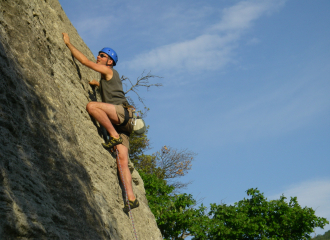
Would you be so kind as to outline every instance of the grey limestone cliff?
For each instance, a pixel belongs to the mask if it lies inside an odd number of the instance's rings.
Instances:
[[[0,239],[135,239],[131,221],[128,215],[123,212],[123,191],[118,178],[116,160],[100,145],[103,141],[98,124],[92,121],[85,109],[86,104],[96,98],[95,92],[89,85],[87,81],[98,78],[98,74],[83,66],[72,57],[62,40],[62,32],[69,33],[72,43],[90,59],[95,59],[70,22],[57,0],[0,0]],[[139,240],[152,239],[163,239],[147,204],[143,182],[137,172],[131,167],[133,179],[133,189],[140,201],[140,207],[132,211]]]

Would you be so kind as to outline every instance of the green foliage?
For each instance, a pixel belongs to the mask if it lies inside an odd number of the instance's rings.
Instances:
[[[188,231],[190,227],[197,223],[193,222],[197,219],[200,211],[192,208],[196,203],[191,194],[172,194],[174,187],[167,184],[165,180],[160,179],[156,176],[152,174],[148,174],[141,172],[139,172],[143,180],[149,205],[151,210],[155,216],[158,226],[165,240],[166,239],[183,239],[183,237],[189,235]]]
[[[139,172],[144,182],[150,208],[155,217],[164,239],[184,239],[185,236],[192,235],[194,240],[229,240],[234,239],[259,240],[268,239],[285,240],[289,239],[292,240],[311,239],[310,235],[315,227],[319,227],[323,228],[328,222],[325,218],[317,217],[313,209],[305,207],[303,209],[298,203],[296,197],[291,198],[289,202],[285,201],[285,197],[281,195],[280,199],[267,201],[263,194],[256,189],[251,189],[247,190],[247,194],[251,198],[241,200],[233,205],[219,204],[211,204],[209,211],[202,205],[195,209],[196,202],[190,194],[173,194],[174,187],[168,185],[166,181],[158,178],[155,175]]]
[[[146,156],[145,151],[150,150],[149,140],[147,136],[149,126],[145,133],[140,135],[138,135],[133,132],[130,136],[130,151],[129,155],[130,159],[133,163],[136,169],[145,173],[151,174],[155,174],[158,178],[163,179],[165,175],[165,171],[159,167],[157,166],[156,157],[155,155],[147,155]]]
[[[326,234],[323,235],[319,235],[312,239],[315,240],[330,240],[330,230],[324,233]]]
[[[134,165],[136,169],[141,171],[145,173],[152,174],[156,175],[159,179],[167,180],[183,176],[191,169],[191,164],[196,154],[186,149],[180,150],[165,146],[162,147],[161,150],[151,155],[145,154],[146,150],[150,150],[149,140],[147,136],[149,126],[146,131],[143,135],[138,135],[133,132],[130,137],[130,151],[129,156]],[[186,186],[187,184],[179,182],[172,181],[171,185],[173,185],[176,189],[181,188]]]
[[[141,158],[145,151],[150,150],[150,142],[147,136],[149,126],[148,126],[144,134],[138,135],[133,132],[131,133],[130,138],[130,148],[129,157],[134,164],[138,164]]]
[[[315,216],[313,208],[301,207],[298,203],[296,197],[291,198],[288,204],[285,200],[285,196],[281,196],[279,200],[275,200],[267,201],[263,194],[256,189],[248,189],[247,194],[252,198],[242,200],[236,203],[232,206],[212,204],[208,214],[209,220],[207,228],[193,228],[193,234],[196,239],[247,239],[251,240],[264,239],[270,239],[285,240],[290,239],[294,240],[307,239],[311,239],[310,235],[315,227],[322,227],[329,222],[324,218]]]
[[[155,155],[146,155],[142,154],[139,158],[139,162],[137,166],[137,169],[145,173],[152,174],[154,174],[157,178],[162,179],[164,179],[165,171],[159,167],[157,167]]]

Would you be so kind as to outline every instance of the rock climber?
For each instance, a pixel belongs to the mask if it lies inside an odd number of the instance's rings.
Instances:
[[[128,157],[129,143],[130,123],[127,124],[128,112],[124,107],[129,105],[123,91],[122,83],[118,73],[113,67],[118,63],[118,56],[114,50],[110,48],[103,48],[99,53],[97,57],[96,63],[87,59],[87,57],[71,44],[70,39],[67,33],[63,33],[63,39],[66,45],[69,49],[74,57],[81,63],[86,66],[101,74],[101,79],[99,82],[94,79],[88,83],[92,86],[99,87],[101,95],[102,102],[89,102],[86,107],[87,112],[106,129],[110,136],[106,142],[101,145],[108,150],[114,147],[118,150],[117,167],[119,163],[122,169],[122,173],[119,171],[122,180],[126,186],[127,196],[129,201],[130,209],[138,207],[139,203],[133,192],[132,185],[132,179],[130,171],[128,167]],[[129,209],[128,203],[126,203],[123,210],[127,213]]]

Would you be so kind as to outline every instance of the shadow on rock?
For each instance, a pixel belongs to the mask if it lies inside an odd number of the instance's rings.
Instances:
[[[63,122],[52,122],[47,114],[51,105],[47,103],[47,99],[37,95],[34,89],[35,85],[32,78],[25,78],[18,63],[9,50],[9,46],[5,46],[0,43],[0,235],[2,239],[110,239],[110,233],[106,232],[100,214],[100,210],[94,200],[92,192],[93,191],[89,174],[79,161],[80,155],[75,134],[71,132],[64,132]]]

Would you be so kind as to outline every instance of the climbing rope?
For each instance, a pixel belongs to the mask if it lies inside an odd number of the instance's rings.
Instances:
[[[116,148],[115,147],[116,151],[116,155],[117,161],[119,168],[122,182],[124,186],[125,194],[125,199],[128,205],[129,209],[129,213],[131,220],[135,236],[135,239],[138,240],[137,234],[135,228],[132,212],[131,214],[131,208],[129,203],[129,199],[128,199],[126,187],[124,179],[122,170],[119,157],[118,149]]]

